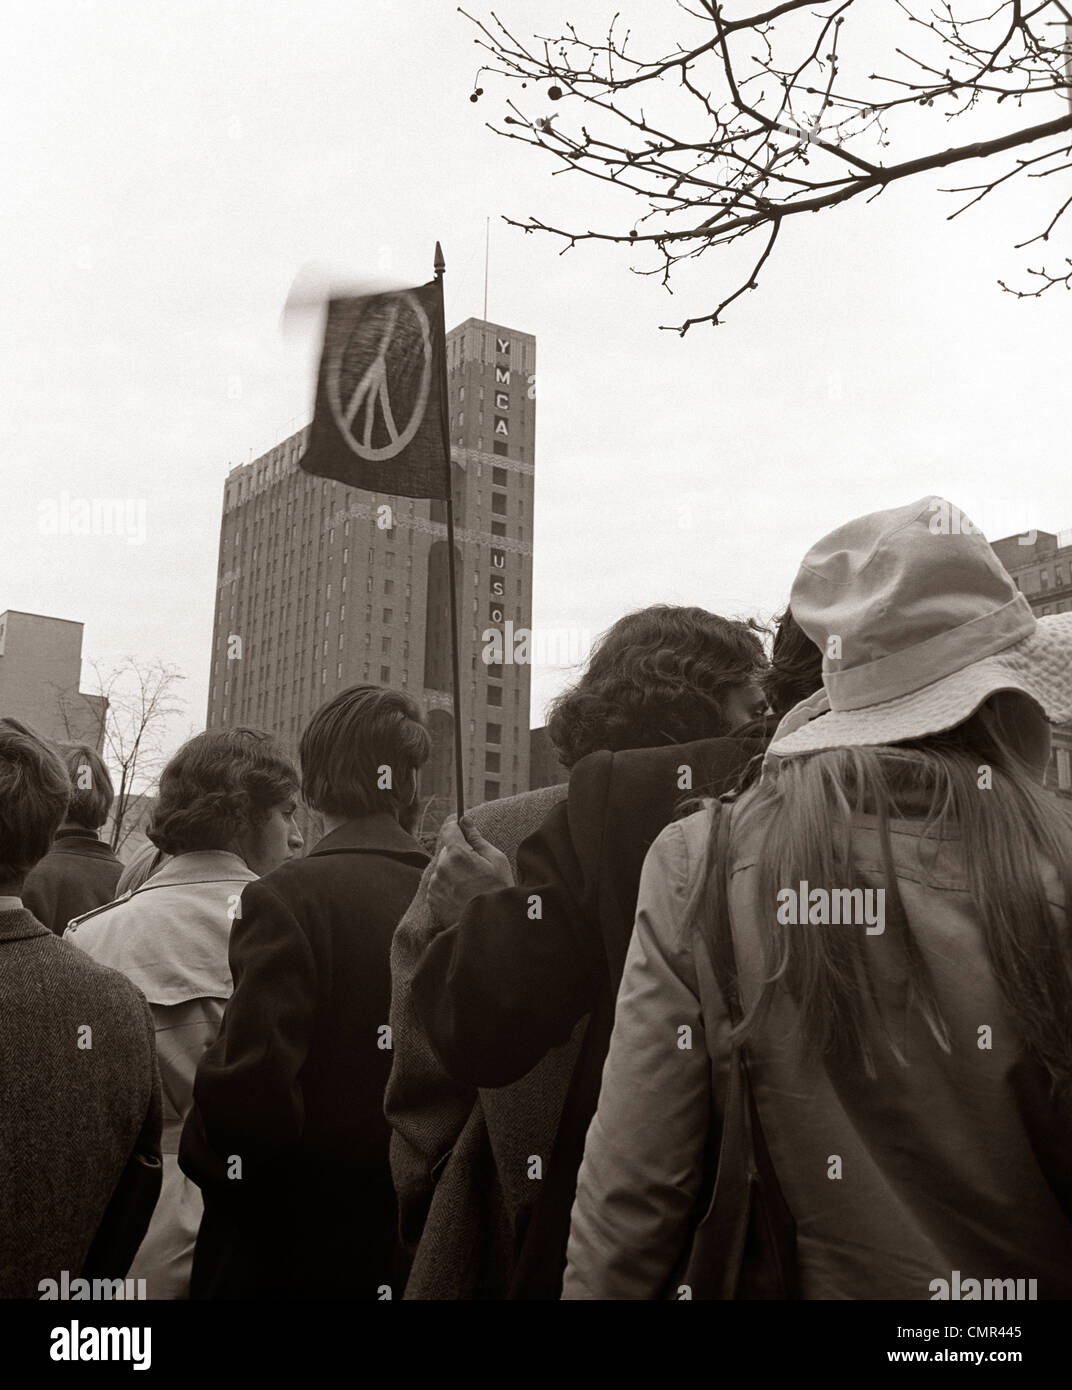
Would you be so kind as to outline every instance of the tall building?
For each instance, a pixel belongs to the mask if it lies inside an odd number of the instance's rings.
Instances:
[[[370,493],[307,475],[297,467],[308,434],[305,428],[257,459],[230,471],[224,489],[207,727],[213,729],[245,724],[270,730],[295,752],[301,729],[316,708],[339,689],[367,682],[408,690],[423,707],[432,733],[433,752],[422,778],[422,797],[429,802],[424,829],[433,828],[452,807],[454,771],[446,504]],[[470,318],[446,335],[459,614],[463,751],[468,806],[529,788],[529,665],[513,661],[514,644],[484,637],[493,630],[506,635],[531,626],[535,416],[535,338],[500,325]]]
[[[1038,617],[1072,610],[1072,531],[1053,533],[1038,531],[999,539],[991,545]],[[1054,727],[1051,763],[1046,782],[1064,795],[1072,797],[1072,724]],[[1032,544],[1022,544],[1031,537]]]
[[[102,750],[108,701],[102,696],[80,692],[83,624],[75,621],[11,610],[0,614],[0,715],[19,719],[42,736],[53,740],[87,743],[98,751]]]

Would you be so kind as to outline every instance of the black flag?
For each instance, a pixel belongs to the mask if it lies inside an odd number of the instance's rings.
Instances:
[[[450,494],[449,445],[443,427],[445,357],[442,282],[438,278],[419,287],[354,298],[333,298],[329,302],[318,380],[316,404],[308,445],[299,464],[306,472],[372,492],[416,498],[447,499]]]

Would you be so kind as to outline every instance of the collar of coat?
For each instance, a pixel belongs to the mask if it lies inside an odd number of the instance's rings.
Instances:
[[[310,856],[349,852],[381,853],[399,857],[423,867],[430,857],[415,838],[405,831],[393,817],[385,812],[352,819],[337,827],[318,841]]]
[[[65,822],[55,833],[50,847],[51,853],[61,853],[80,857],[99,858],[115,861],[115,857],[110,847],[100,839],[97,832],[70,822]]]

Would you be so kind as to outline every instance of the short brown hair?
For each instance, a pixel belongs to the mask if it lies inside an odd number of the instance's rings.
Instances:
[[[47,854],[54,835],[66,813],[71,791],[71,783],[65,766],[56,748],[16,719],[0,718],[0,885],[20,887],[29,871]]]
[[[98,753],[89,745],[78,743],[58,744],[58,750],[66,765],[71,783],[71,797],[67,812],[67,819],[87,829],[96,831],[106,822],[114,797],[114,787],[106,766]]]
[[[410,779],[428,759],[432,743],[417,703],[405,692],[372,685],[357,685],[340,692],[315,712],[301,736],[299,751],[304,799],[312,808],[328,815],[352,819],[384,811],[398,819],[410,801],[405,794]],[[388,771],[389,786],[381,786],[385,767]]]
[[[171,855],[225,848],[236,835],[265,823],[274,806],[296,794],[299,780],[296,768],[267,733],[243,727],[197,735],[180,748],[161,773],[158,796],[147,835],[158,848]]]

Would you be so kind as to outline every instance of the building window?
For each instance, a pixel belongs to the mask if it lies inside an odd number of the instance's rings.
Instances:
[[[383,622],[386,624],[393,622],[393,608],[383,608]]]
[[[391,670],[390,666],[380,666],[380,682],[385,685],[390,683],[391,677]]]
[[[487,667],[487,673],[489,677],[499,680],[503,679],[503,667],[501,663],[499,664],[489,664]]]
[[[337,680],[342,679],[342,664],[340,661],[337,665]]]
[[[394,590],[394,580],[385,580],[384,585],[384,593],[388,596],[392,595]]]
[[[506,487],[508,482],[507,471],[505,468],[493,465],[492,470],[492,483],[497,486]]]
[[[389,636],[381,637],[381,654],[390,654],[391,650],[391,639]]]
[[[487,704],[494,707],[502,705],[502,688],[497,686],[490,686],[487,691]]]
[[[491,525],[491,534],[495,536],[505,536],[507,532],[506,526],[504,522],[496,520],[492,520]]]
[[[492,512],[497,515],[505,516],[507,511],[507,497],[504,493],[492,492]]]
[[[501,724],[488,722],[486,725],[486,741],[490,743],[501,744],[501,734],[502,728]]]
[[[497,799],[500,794],[500,783],[496,780],[485,780],[484,799],[488,801]]]
[[[508,449],[506,444],[499,440],[493,440],[493,454],[504,456],[508,454]]]
[[[500,753],[496,751],[486,751],[485,756],[485,771],[497,773],[501,771],[501,762]]]
[[[1049,572],[1045,569],[1040,570],[1040,581],[1042,590],[1047,590],[1049,587]]]

